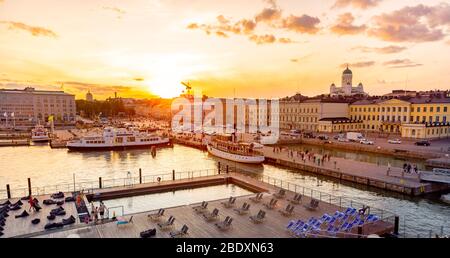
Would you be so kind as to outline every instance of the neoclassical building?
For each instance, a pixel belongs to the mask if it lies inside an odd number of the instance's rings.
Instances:
[[[368,95],[364,92],[364,88],[362,83],[360,83],[355,87],[353,87],[353,74],[351,70],[347,67],[343,72],[342,77],[341,87],[337,87],[334,83],[330,86],[330,95],[333,96],[344,96],[363,95]]]
[[[39,122],[43,123],[47,121],[50,115],[54,117],[55,124],[68,123],[74,123],[76,116],[75,96],[61,91],[53,91],[37,90],[31,87],[27,87],[23,90],[15,89],[0,89],[0,122],[2,126],[4,125],[11,126],[12,122],[17,126],[33,126]]]

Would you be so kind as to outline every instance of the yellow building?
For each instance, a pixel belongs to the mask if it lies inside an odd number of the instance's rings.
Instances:
[[[419,95],[415,97],[391,98],[381,98],[370,100],[363,100],[354,102],[350,106],[350,120],[357,120],[362,122],[361,131],[372,132],[384,132],[397,134],[401,134],[401,137],[422,139],[441,138],[449,137],[450,99],[445,92],[437,92],[437,93],[422,97]]]

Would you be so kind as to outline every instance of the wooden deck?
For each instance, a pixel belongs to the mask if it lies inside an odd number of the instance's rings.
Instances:
[[[303,195],[302,204],[296,205],[294,211],[294,215],[290,217],[285,217],[278,211],[285,208],[288,203],[287,199],[292,198],[295,193],[287,190],[287,197],[278,201],[278,206],[273,210],[269,210],[262,205],[268,202],[273,198],[273,193],[278,192],[280,188],[262,182],[256,179],[237,174],[211,176],[211,178],[221,178],[228,177],[229,183],[244,184],[242,183],[251,184],[266,192],[261,203],[255,203],[249,200],[249,196],[243,196],[237,197],[236,207],[241,207],[244,202],[250,203],[250,212],[245,215],[238,215],[232,208],[227,209],[220,203],[226,200],[217,200],[209,201],[208,211],[212,211],[214,208],[218,208],[220,217],[218,221],[222,221],[227,215],[233,218],[233,227],[227,231],[221,231],[213,224],[216,222],[207,222],[204,218],[193,211],[192,207],[199,204],[193,204],[170,208],[166,209],[165,217],[160,221],[165,221],[171,214],[176,218],[173,229],[161,232],[155,223],[147,218],[148,214],[156,211],[151,211],[143,213],[126,215],[126,220],[133,216],[133,223],[118,226],[115,222],[111,222],[97,225],[90,225],[82,226],[80,223],[77,228],[39,233],[32,235],[34,237],[40,237],[61,238],[70,237],[93,238],[134,238],[139,237],[140,232],[153,228],[157,228],[157,233],[156,237],[165,238],[170,237],[170,231],[176,230],[180,230],[183,225],[189,226],[189,233],[188,237],[197,238],[282,238],[291,237],[285,229],[290,220],[294,220],[301,219],[305,221],[312,217],[320,218],[325,213],[332,214],[337,210],[344,210],[333,204],[328,204],[325,200],[320,202],[319,207],[315,212],[307,209],[302,205],[309,203],[311,199]],[[363,226],[363,234],[366,235],[378,233],[391,232],[394,226],[394,224],[381,221],[374,224]],[[256,215],[260,209],[266,211],[266,220],[260,224],[255,224],[248,218],[252,215]],[[356,234],[356,228],[352,233]],[[337,237],[344,237],[342,234]],[[104,194],[106,189],[102,190]],[[206,196],[204,200],[208,200]],[[194,181],[197,179],[190,179]]]

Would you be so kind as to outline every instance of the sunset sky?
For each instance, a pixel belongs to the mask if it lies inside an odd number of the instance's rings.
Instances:
[[[362,82],[366,91],[373,95],[387,93],[394,89],[425,90],[450,88],[450,5],[448,1],[430,0],[271,0],[92,0],[88,1],[50,0],[0,0],[0,88],[21,88],[25,85],[43,89],[63,89],[82,98],[89,89],[100,100],[117,93],[123,97],[149,97],[153,95],[171,97],[180,93],[182,81],[188,81],[198,90],[209,96],[224,97],[282,97],[300,92],[310,96],[329,92],[330,83],[340,84],[340,77],[344,66],[348,63],[353,71],[355,84]]]

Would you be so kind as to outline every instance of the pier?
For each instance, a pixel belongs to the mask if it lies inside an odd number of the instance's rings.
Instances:
[[[178,229],[185,225],[189,226],[189,233],[186,237],[201,238],[230,238],[243,237],[283,238],[294,237],[285,229],[290,221],[299,219],[306,221],[312,217],[320,218],[324,213],[333,214],[337,211],[343,211],[348,207],[361,208],[365,205],[345,198],[333,196],[269,177],[258,178],[238,173],[215,170],[202,176],[194,177],[194,173],[176,174],[175,177],[184,177],[179,179],[170,180],[170,173],[161,180],[139,184],[100,188],[101,183],[94,189],[90,189],[86,197],[87,201],[111,198],[121,198],[129,196],[171,191],[183,188],[194,188],[217,184],[233,184],[250,190],[256,193],[264,193],[262,200],[258,203],[252,202],[249,198],[255,195],[236,196],[235,208],[239,208],[245,203],[251,204],[248,213],[240,215],[232,208],[225,208],[221,203],[228,200],[208,200],[207,195],[204,200],[209,202],[208,210],[219,209],[219,218],[213,222],[208,222],[191,208],[200,204],[196,203],[166,208],[164,217],[160,221],[165,221],[170,216],[174,216],[176,220],[173,227],[166,231],[158,229],[157,225],[158,221],[148,219],[147,214],[156,212],[152,210],[135,214],[120,214],[123,219],[128,220],[132,219],[132,223],[121,226],[111,219],[107,219],[102,223],[96,224],[92,223],[86,224],[79,221],[74,203],[63,204],[68,216],[72,215],[78,219],[75,224],[60,229],[46,230],[42,229],[47,222],[45,217],[50,209],[57,206],[46,207],[38,213],[32,212],[30,217],[14,219],[14,215],[23,211],[13,211],[7,219],[3,237],[58,237],[131,238],[139,237],[139,233],[152,228],[157,228],[157,237],[165,238],[170,237],[170,232]],[[353,229],[349,232],[340,232],[333,236],[329,236],[325,230],[305,237],[330,237],[348,238],[366,237],[372,234],[381,235],[398,231],[398,218],[390,212],[371,207],[369,213],[378,216],[379,220]],[[279,211],[284,210],[296,193],[302,195],[301,203],[295,205],[292,216],[285,216]],[[219,230],[213,223],[222,221],[227,215],[233,218],[233,226],[227,231]],[[286,196],[278,199],[278,203],[274,209],[268,209],[262,204],[267,203],[283,188],[286,192]],[[256,214],[261,210],[266,211],[266,219],[260,224],[254,224],[249,217]],[[310,210],[305,207],[313,198],[320,203],[317,209]],[[38,225],[30,224],[31,218],[41,218],[42,222]],[[48,198],[48,195],[42,195],[37,198],[41,200]],[[28,209],[28,204],[23,204],[24,209]],[[18,199],[11,199],[12,203]]]
[[[347,160],[342,158],[332,157],[319,165],[312,159],[303,160],[295,155],[292,157],[289,156],[289,149],[284,148],[279,152],[274,152],[272,147],[264,147],[263,151],[266,158],[266,162],[270,164],[278,165],[301,170],[316,174],[365,185],[371,186],[385,190],[416,196],[436,192],[444,191],[450,189],[450,185],[437,183],[421,182],[418,174],[411,174],[403,173],[402,168],[395,167],[391,167],[388,175],[388,167],[380,165],[352,160]]]

